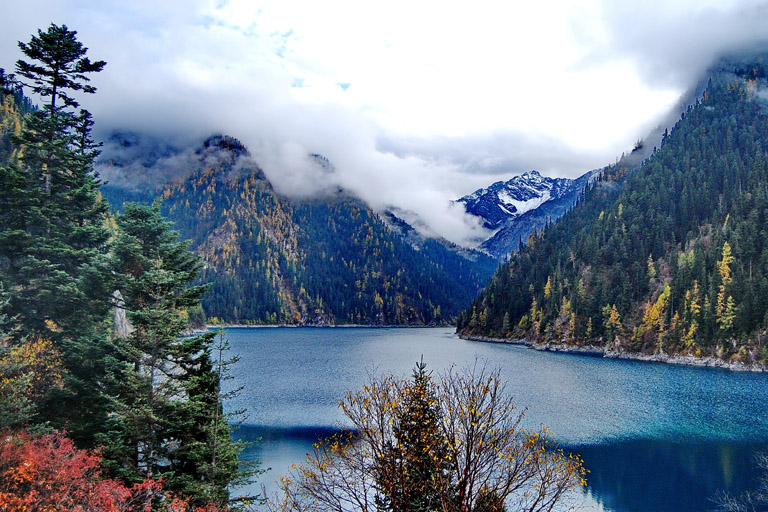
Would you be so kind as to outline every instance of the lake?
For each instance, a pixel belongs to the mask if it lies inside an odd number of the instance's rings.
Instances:
[[[237,433],[238,438],[262,440],[244,453],[244,458],[260,458],[263,468],[273,468],[260,478],[270,489],[292,462],[301,462],[315,440],[344,426],[344,418],[337,406],[339,399],[350,390],[357,390],[374,375],[408,376],[422,355],[429,368],[438,373],[455,364],[461,369],[479,359],[499,368],[518,407],[528,407],[525,421],[528,426],[548,425],[564,448],[581,454],[589,473],[584,509],[620,512],[698,512],[715,509],[711,498],[720,490],[736,493],[754,487],[757,476],[753,455],[768,448],[768,375],[536,351],[520,346],[460,340],[450,328],[228,328],[227,336],[233,352],[242,358],[232,369],[233,378],[228,385],[245,387],[238,397],[226,405],[231,409],[246,409],[249,418]]]

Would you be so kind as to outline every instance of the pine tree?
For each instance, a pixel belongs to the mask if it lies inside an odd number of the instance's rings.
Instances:
[[[114,398],[117,413],[112,420],[112,430],[120,434],[111,440],[109,456],[122,467],[117,468],[127,479],[138,480],[148,476],[163,477],[167,488],[190,497],[198,503],[227,501],[229,484],[237,475],[237,449],[229,440],[229,427],[221,421],[214,430],[212,424],[221,411],[219,377],[211,357],[214,333],[184,336],[190,329],[187,311],[198,306],[206,285],[191,286],[201,267],[199,258],[187,250],[189,243],[180,239],[160,213],[160,202],[150,206],[126,204],[125,213],[117,219],[119,235],[114,244],[113,269],[118,278],[119,288],[131,329],[127,336],[116,341],[121,361],[113,383],[118,393]]]
[[[382,491],[378,498],[380,508],[397,512],[421,512],[441,510],[444,505],[443,500],[448,483],[447,473],[450,467],[447,457],[449,452],[446,438],[441,429],[441,416],[431,378],[426,369],[426,364],[420,361],[414,370],[412,381],[407,388],[403,404],[398,404],[397,423],[394,428],[394,444],[388,447],[377,468],[377,478],[379,487]]]

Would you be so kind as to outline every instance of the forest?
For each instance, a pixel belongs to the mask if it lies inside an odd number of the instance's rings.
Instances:
[[[101,181],[92,166],[101,146],[91,138],[92,115],[79,104],[86,94],[96,93],[89,77],[105,68],[106,62],[89,58],[75,31],[53,24],[18,45],[22,56],[12,74],[0,70],[0,315],[0,500],[4,511],[41,510],[80,510],[123,511],[131,510],[214,511],[230,507],[229,486],[249,477],[236,458],[242,446],[230,439],[232,417],[221,408],[225,396],[220,387],[230,362],[221,358],[227,341],[213,332],[190,336],[190,316],[200,311],[200,298],[209,286],[197,282],[202,263],[161,214],[160,205],[127,205],[121,215],[113,215],[100,194]],[[23,96],[22,87],[43,101],[36,108]]]
[[[444,240],[403,236],[398,230],[414,230],[400,219],[380,215],[344,189],[311,198],[291,198],[278,194],[243,144],[231,136],[214,135],[198,146],[191,166],[180,170],[180,176],[161,186],[157,192],[162,198],[162,211],[191,243],[190,248],[201,256],[204,264],[199,281],[213,283],[201,303],[211,323],[318,325],[360,324],[371,325],[452,325],[459,313],[476,295],[498,266],[494,259],[481,252],[464,249]],[[117,209],[125,198],[136,195],[108,184],[103,193]]]
[[[713,357],[750,364],[766,362],[768,353],[764,344],[768,314],[768,232],[765,228],[768,212],[768,107],[760,92],[765,86],[764,58],[749,66],[737,67],[714,76],[702,96],[683,113],[673,129],[665,133],[661,146],[637,169],[618,163],[604,169],[599,180],[584,191],[575,207],[559,221],[534,234],[506,264],[502,265],[484,290],[459,318],[458,329],[462,334],[525,339],[539,343],[597,346],[609,351]]]
[[[244,169],[235,165],[247,151],[236,139],[216,135],[205,142],[200,158],[207,163],[165,187],[151,204],[123,202],[111,208],[95,165],[102,146],[92,138],[93,117],[79,102],[96,91],[89,79],[108,65],[91,59],[74,31],[54,24],[19,45],[22,55],[13,74],[2,71],[0,131],[0,495],[5,510],[75,509],[87,502],[96,510],[216,511],[249,506],[252,497],[230,497],[232,487],[249,480],[258,470],[237,460],[243,444],[230,437],[240,418],[221,405],[229,396],[220,386],[234,360],[226,358],[227,344],[222,332],[194,332],[206,322],[295,323],[446,324],[468,303],[497,264],[490,257],[461,250],[442,241],[426,240],[417,247],[394,233],[382,219],[360,201],[342,192],[330,198],[291,202],[277,195],[258,167]],[[24,91],[41,99],[42,106],[32,105]]]

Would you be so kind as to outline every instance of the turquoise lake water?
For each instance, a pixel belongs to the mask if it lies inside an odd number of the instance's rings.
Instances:
[[[737,493],[754,486],[757,476],[753,455],[768,448],[768,375],[541,352],[518,346],[467,341],[456,338],[452,329],[356,328],[234,328],[226,331],[233,352],[242,358],[233,369],[232,386],[244,386],[242,393],[227,407],[247,410],[248,418],[236,435],[245,439],[262,439],[243,456],[262,460],[262,468],[271,467],[260,479],[271,490],[279,474],[284,474],[292,462],[301,462],[314,440],[344,427],[344,418],[336,404],[347,391],[359,389],[373,375],[393,374],[406,378],[422,355],[429,368],[438,373],[454,364],[461,368],[479,359],[499,368],[518,407],[528,407],[525,421],[528,426],[548,425],[564,448],[581,454],[590,473],[583,503],[585,510],[624,512],[699,512],[716,508],[711,500],[718,491]]]

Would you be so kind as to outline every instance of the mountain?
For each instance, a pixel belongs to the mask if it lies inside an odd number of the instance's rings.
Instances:
[[[534,170],[512,178],[505,182],[499,181],[486,188],[478,190],[456,201],[464,204],[467,213],[481,218],[484,226],[494,231],[493,235],[480,245],[480,249],[498,258],[503,258],[519,248],[520,243],[525,241],[531,233],[562,216],[575,202],[578,196],[587,184],[597,176],[597,171],[591,171],[576,179],[544,177],[538,172]]]
[[[535,342],[559,345],[596,345],[608,351],[668,355],[709,356],[748,363],[765,363],[768,356],[763,340],[768,332],[768,215],[768,57],[725,59],[712,71],[700,97],[684,111],[672,130],[665,133],[660,147],[638,168],[620,163],[605,168],[597,179],[584,190],[574,207],[557,222],[528,240],[520,252],[503,264],[469,309],[461,315],[457,327],[462,334],[501,337],[525,337]]]
[[[233,323],[416,325],[449,323],[469,303],[496,268],[496,261],[481,253],[460,249],[445,241],[408,239],[360,200],[339,189],[311,199],[294,200],[278,195],[242,143],[230,137],[215,135],[193,150],[186,149],[172,157],[163,157],[162,162],[182,162],[180,170],[167,165],[164,174],[171,180],[156,190],[163,199],[163,210],[203,260],[202,280],[213,284],[203,299],[203,306],[210,319]],[[131,165],[144,176],[145,166],[111,157],[105,160],[128,175]],[[104,196],[116,200],[138,192],[107,185]],[[332,163],[320,155],[308,155],[308,160],[327,170]]]
[[[13,90],[7,94],[3,94],[4,88],[7,84],[5,82],[5,76],[0,68],[0,164],[5,164],[11,156],[15,148],[12,142],[12,136],[20,134],[23,118],[27,114],[34,111],[35,109],[30,100],[23,95],[20,89]]]

